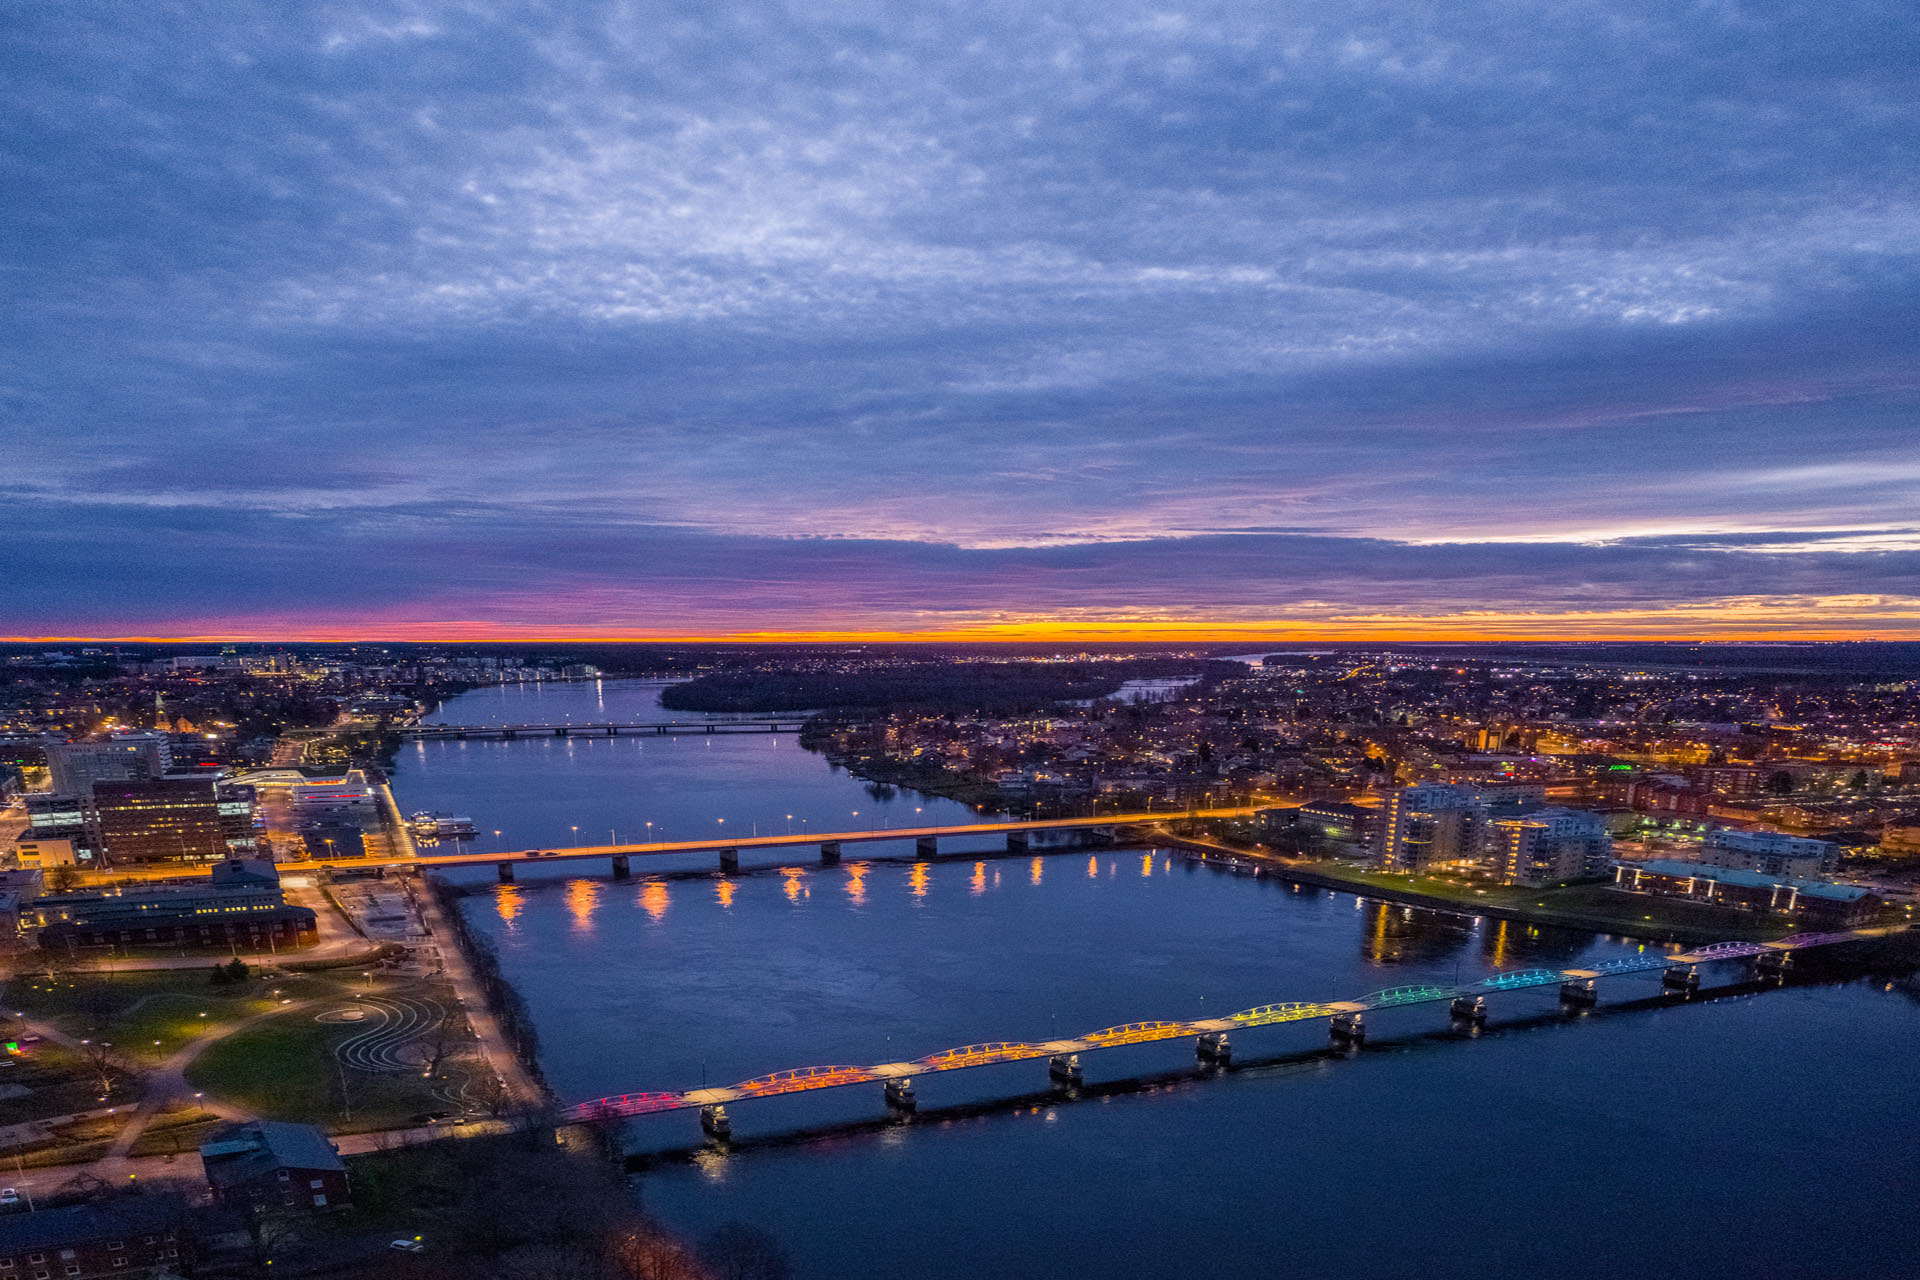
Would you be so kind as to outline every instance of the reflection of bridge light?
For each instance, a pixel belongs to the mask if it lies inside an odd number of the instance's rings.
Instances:
[[[1509,921],[1502,918],[1494,929],[1490,959],[1495,968],[1505,968],[1509,942]]]
[[[1153,872],[1153,854],[1150,852],[1143,856],[1140,875],[1144,878],[1150,877]]]
[[[1098,862],[1096,856],[1089,856],[1088,873],[1089,878],[1097,878],[1098,872]]]
[[[848,877],[846,888],[850,898],[857,905],[864,904],[867,898],[865,882],[868,866],[864,863],[854,863],[847,867]]]
[[[715,882],[716,895],[720,906],[724,909],[730,908],[735,894],[735,886],[733,882],[723,877]]]
[[[1030,867],[1030,883],[1037,886],[1042,883],[1043,858],[1037,856],[1032,859]]]
[[[642,887],[639,900],[642,907],[656,924],[662,919],[669,906],[669,893],[665,883],[658,880],[649,880]]]
[[[502,884],[496,891],[496,908],[503,922],[511,926],[524,907],[524,897],[516,886]]]
[[[573,919],[573,926],[577,932],[592,933],[592,918],[598,906],[601,887],[597,881],[576,878],[568,883],[566,894],[566,905]]]
[[[910,892],[914,898],[923,898],[927,896],[929,875],[929,868],[927,863],[916,862],[913,866],[910,875]]]
[[[806,874],[803,868],[789,866],[780,869],[784,877],[783,885],[784,891],[790,903],[797,903],[803,892],[802,877]]]
[[[984,893],[986,888],[986,865],[984,861],[979,861],[974,864],[972,877],[970,883],[970,891],[973,896],[978,896]]]

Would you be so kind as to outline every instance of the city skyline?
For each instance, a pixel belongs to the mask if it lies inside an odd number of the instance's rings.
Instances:
[[[9,283],[0,372],[0,528],[12,570],[0,638],[965,640],[1920,639],[1920,459],[1916,459],[1914,23],[1890,2],[1646,11],[1540,5],[1057,6],[1048,10],[863,6],[793,17],[755,6],[499,6],[483,16],[402,3],[345,3],[253,21],[226,11],[17,9],[0,63],[0,259]]]

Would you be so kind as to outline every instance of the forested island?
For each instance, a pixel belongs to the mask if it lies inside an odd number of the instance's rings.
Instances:
[[[738,670],[713,673],[665,689],[661,705],[672,710],[711,712],[785,712],[920,707],[943,710],[971,709],[988,714],[1015,714],[1063,702],[1110,697],[1127,681],[1203,676],[1214,666],[1230,666],[1243,673],[1238,663],[1216,663],[1200,658],[1157,657],[1111,661],[1047,662],[968,662],[934,661],[890,663],[869,668],[781,669]]]

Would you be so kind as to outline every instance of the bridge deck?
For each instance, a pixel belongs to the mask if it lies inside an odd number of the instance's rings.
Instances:
[[[1074,1039],[1039,1042],[987,1042],[941,1051],[913,1061],[863,1066],[831,1066],[791,1069],[729,1086],[678,1092],[646,1092],[606,1097],[568,1107],[561,1114],[567,1122],[593,1122],[893,1079],[1187,1037],[1201,1034],[1323,1018],[1344,1012],[1356,1013],[1541,987],[1573,979],[1589,979],[1846,942],[1899,932],[1905,925],[1838,932],[1801,934],[1771,943],[1723,943],[1683,953],[1634,956],[1589,969],[1511,971],[1459,986],[1408,986],[1377,991],[1348,1001],[1287,1003],[1261,1006],[1221,1018],[1131,1023],[1090,1032]]]

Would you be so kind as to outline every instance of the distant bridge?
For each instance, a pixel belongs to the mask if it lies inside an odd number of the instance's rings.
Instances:
[[[1902,932],[1904,925],[1839,932],[1807,933],[1769,942],[1724,942],[1676,954],[1642,954],[1614,959],[1586,969],[1505,971],[1466,985],[1403,985],[1340,1001],[1269,1003],[1223,1017],[1175,1021],[1142,1021],[1105,1028],[1068,1039],[984,1042],[940,1051],[917,1059],[865,1066],[835,1065],[795,1068],[757,1077],[730,1086],[609,1096],[567,1107],[560,1114],[564,1122],[589,1123],[860,1084],[884,1083],[920,1075],[1040,1058],[1054,1059],[1127,1045],[1206,1036],[1295,1022],[1328,1019],[1336,1039],[1354,1043],[1364,1038],[1363,1014],[1384,1009],[1451,1001],[1454,1015],[1478,1021],[1479,1003],[1485,996],[1559,984],[1565,1004],[1593,1004],[1593,983],[1599,978],[1663,970],[1663,987],[1690,991],[1697,983],[1696,965],[1721,960],[1755,958],[1764,969],[1779,973],[1795,951]]]
[[[644,735],[667,736],[686,734],[751,733],[789,733],[801,731],[809,717],[791,716],[699,721],[649,721],[538,723],[483,725],[416,723],[393,730],[401,738],[415,740],[512,740],[529,737],[607,737]]]

